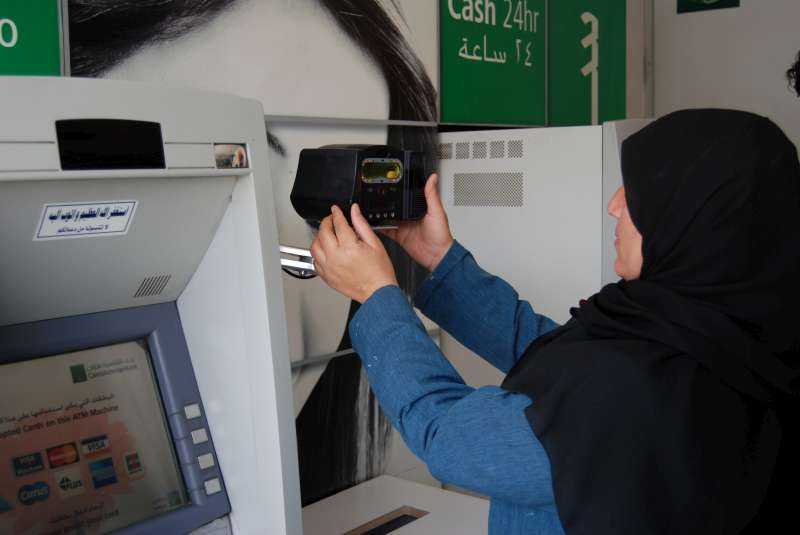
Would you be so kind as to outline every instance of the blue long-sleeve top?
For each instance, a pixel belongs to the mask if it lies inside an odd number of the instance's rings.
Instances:
[[[551,535],[564,533],[556,512],[549,460],[543,447],[532,431],[523,411],[533,402],[527,395],[505,391],[497,386],[486,386],[476,389],[468,386],[430,338],[402,292],[397,286],[386,286],[375,292],[362,306],[350,322],[349,330],[353,346],[362,359],[371,385],[384,411],[411,450],[426,463],[433,476],[440,480],[490,497],[489,534],[522,534]],[[520,300],[515,290],[504,281],[483,271],[467,250],[456,242],[416,294],[415,303],[422,312],[467,347],[506,374],[534,339],[557,326],[551,319],[535,313],[528,302]]]

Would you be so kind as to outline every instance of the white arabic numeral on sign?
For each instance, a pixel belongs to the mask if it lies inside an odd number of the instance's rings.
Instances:
[[[585,48],[591,48],[591,58],[589,62],[580,69],[583,76],[591,76],[591,124],[595,125],[598,124],[599,74],[599,46],[598,42],[599,38],[599,21],[591,12],[584,12],[581,16],[582,23],[590,25],[590,33],[581,40],[581,45]]]
[[[516,39],[517,63],[523,63],[527,67],[533,67],[532,58],[533,52],[532,48],[533,44],[532,42],[527,42],[526,46],[522,49],[523,41],[520,39]],[[522,54],[523,49],[525,53],[525,57],[523,61]]]

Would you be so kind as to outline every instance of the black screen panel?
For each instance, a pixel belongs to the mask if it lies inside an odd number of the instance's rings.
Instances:
[[[161,128],[159,123],[142,121],[109,119],[73,119],[56,121],[56,130],[62,170],[109,170],[132,169],[165,169],[165,164]]]

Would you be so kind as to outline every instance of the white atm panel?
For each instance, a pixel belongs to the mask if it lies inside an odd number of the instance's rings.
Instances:
[[[600,287],[602,208],[602,128],[598,126],[449,133],[441,135],[441,192],[454,236],[469,250],[484,269],[505,279],[539,312],[561,322],[568,320],[570,307],[592,294]]]

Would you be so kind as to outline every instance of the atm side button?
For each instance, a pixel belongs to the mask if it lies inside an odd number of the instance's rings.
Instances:
[[[186,419],[189,420],[201,417],[201,410],[199,404],[195,403],[184,406],[184,411]]]
[[[196,457],[201,470],[204,470],[215,466],[215,462],[214,457],[212,453],[208,453]]]
[[[219,478],[215,478],[204,481],[205,491],[206,495],[212,495],[221,492],[221,484]]]
[[[191,434],[192,441],[194,445],[202,444],[209,441],[208,437],[207,432],[205,428],[199,428],[192,431]]]

